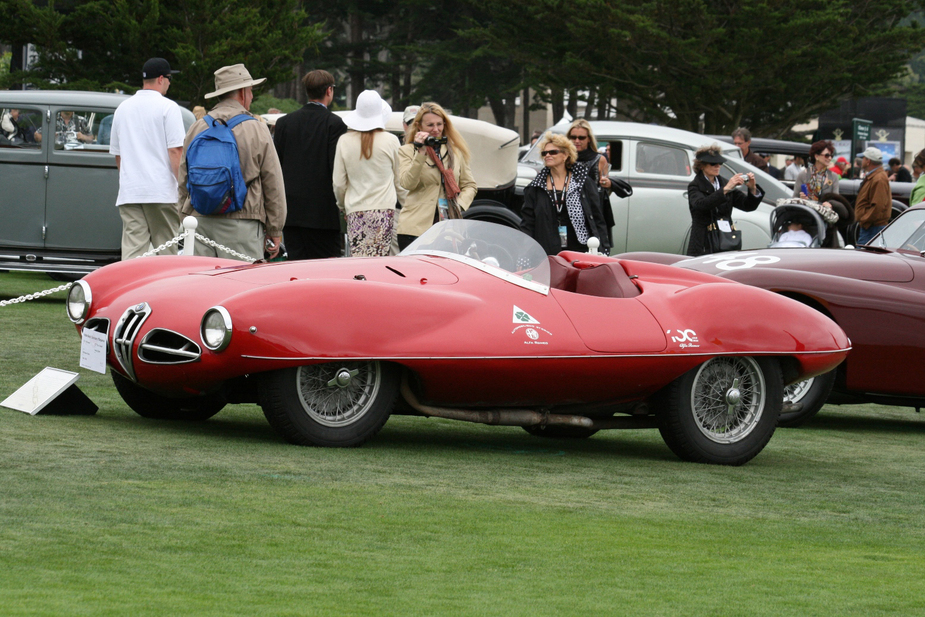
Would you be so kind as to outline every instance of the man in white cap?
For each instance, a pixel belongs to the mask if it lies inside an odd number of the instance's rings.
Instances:
[[[417,114],[420,109],[420,105],[411,105],[404,108],[402,120],[404,133],[407,134],[407,133]],[[400,140],[403,144],[405,135],[402,135]]]
[[[289,212],[284,230],[289,260],[339,257],[342,253],[342,237],[339,212],[336,203],[332,181],[337,141],[348,129],[340,117],[332,113],[329,108],[334,96],[334,78],[328,71],[314,70],[305,75],[303,82],[309,101],[300,109],[278,119],[274,133],[274,141],[284,175]]]
[[[877,147],[869,147],[863,152],[861,166],[866,175],[860,186],[855,203],[855,219],[859,224],[858,245],[866,244],[886,226],[890,219],[892,204],[892,197],[889,181],[882,164],[882,153]]]
[[[198,218],[198,232],[214,241],[239,253],[258,259],[268,253],[271,260],[278,254],[287,213],[287,205],[282,170],[268,129],[262,121],[245,121],[233,127],[232,131],[237,144],[241,171],[247,187],[243,209],[223,214],[203,215],[194,211],[187,188],[187,153],[193,138],[209,127],[204,117],[192,125],[186,136],[180,168],[180,211],[182,216],[193,215]],[[219,101],[209,112],[207,117],[226,122],[242,113],[257,118],[248,111],[253,100],[253,86],[263,83],[265,78],[253,79],[242,63],[215,70],[215,91],[205,95],[206,99],[218,97]],[[196,242],[196,254],[232,258],[232,255],[201,242]]]
[[[178,189],[177,179],[185,131],[179,106],[165,97],[173,74],[177,73],[164,58],[151,58],[144,64],[142,72],[143,88],[118,106],[113,117],[110,140],[110,153],[114,155],[119,174],[119,190],[116,201],[122,222],[121,259],[126,260],[140,256],[149,250],[149,246],[158,247],[174,237],[179,232]],[[164,249],[160,254],[177,254],[176,245]]]

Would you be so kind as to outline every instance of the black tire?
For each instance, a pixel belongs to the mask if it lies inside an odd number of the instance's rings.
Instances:
[[[365,361],[343,361],[303,366],[273,371],[265,375],[260,385],[260,404],[268,421],[281,436],[292,444],[331,447],[346,447],[359,446],[377,433],[388,420],[398,392],[400,372],[396,365],[373,360]]]
[[[660,394],[656,414],[660,432],[666,444],[681,459],[694,462],[729,465],[742,465],[761,452],[772,436],[780,414],[783,398],[782,372],[776,359],[733,356],[710,359],[677,379]]]
[[[826,402],[835,382],[836,371],[832,370],[827,373],[784,387],[784,405],[778,421],[778,427],[798,427],[816,415]],[[799,409],[789,411],[788,407],[800,405]]]
[[[478,220],[498,224],[516,229],[520,229],[521,219],[517,214],[500,203],[492,200],[482,199],[473,201],[462,217],[468,220]]]
[[[531,435],[541,437],[557,439],[583,439],[588,438],[598,432],[598,429],[591,429],[578,426],[560,425],[549,425],[545,426],[535,425],[521,427]]]
[[[226,403],[222,398],[216,395],[182,398],[170,398],[152,392],[138,385],[115,371],[111,371],[112,379],[117,390],[125,402],[134,412],[143,417],[151,419],[193,421],[203,421],[212,417],[224,408]]]

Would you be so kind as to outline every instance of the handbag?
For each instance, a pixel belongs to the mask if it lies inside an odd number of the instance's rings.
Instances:
[[[452,169],[448,170],[445,168],[439,155],[437,155],[433,147],[427,146],[426,151],[437,167],[441,175],[441,181],[443,185],[446,196],[447,206],[446,218],[451,219],[463,219],[463,213],[456,200],[461,190],[458,185],[453,174]]]
[[[707,227],[706,246],[709,253],[715,253],[741,250],[742,246],[742,238],[741,231],[737,229],[732,221],[714,215],[713,222]],[[720,226],[720,221],[727,221],[729,231],[724,231]]]

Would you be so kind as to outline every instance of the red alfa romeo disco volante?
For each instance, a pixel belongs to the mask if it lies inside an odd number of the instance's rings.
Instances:
[[[582,438],[606,428],[658,428],[667,445],[683,460],[738,465],[758,455],[772,436],[781,410],[784,385],[832,370],[850,352],[849,338],[832,320],[807,306],[761,289],[670,266],[568,252],[548,257],[533,239],[516,230],[487,222],[456,220],[435,225],[397,257],[336,259],[248,265],[224,259],[176,256],[147,257],[107,266],[78,281],[69,292],[66,310],[80,332],[90,329],[106,335],[106,358],[116,387],[130,408],[148,418],[204,420],[231,403],[259,403],[271,425],[291,443],[324,446],[356,446],[377,434],[392,413],[441,417],[481,423],[521,426],[535,436]]]

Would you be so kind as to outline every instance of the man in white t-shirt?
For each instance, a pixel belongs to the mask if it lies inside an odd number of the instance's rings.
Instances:
[[[151,58],[143,66],[143,88],[116,108],[111,129],[110,153],[114,154],[119,173],[119,190],[117,202],[123,225],[121,248],[123,260],[134,258],[148,251],[150,246],[158,247],[177,235],[180,224],[178,201],[178,171],[185,135],[180,108],[176,103],[165,97],[173,72],[164,58]],[[177,250],[175,244],[159,254],[176,254]]]

